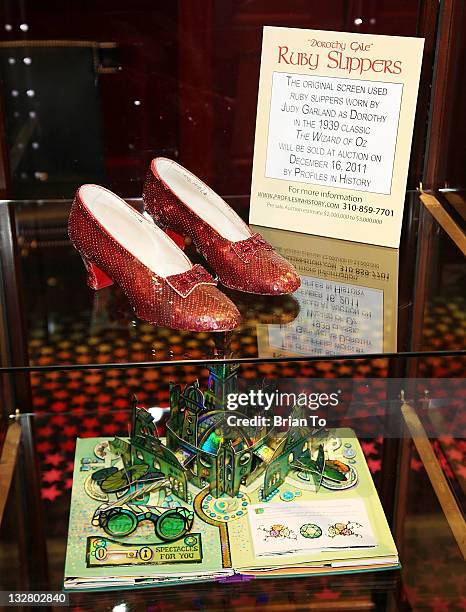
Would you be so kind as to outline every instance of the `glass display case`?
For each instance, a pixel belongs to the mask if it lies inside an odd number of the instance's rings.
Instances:
[[[238,379],[245,389],[268,380],[284,391],[309,385],[325,392],[340,391],[340,407],[325,414],[329,428],[352,427],[359,439],[400,556],[401,570],[311,577],[232,579],[151,589],[70,594],[72,609],[155,610],[300,609],[455,610],[464,607],[465,519],[464,515],[465,469],[464,369],[466,362],[464,195],[464,149],[457,144],[466,128],[462,112],[465,10],[461,0],[388,1],[278,2],[249,1],[101,2],[36,3],[28,1],[0,5],[0,81],[0,368],[0,591],[58,591],[62,590],[76,438],[128,436],[133,394],[146,408],[161,408],[158,428],[163,436],[168,416],[169,383],[207,385],[211,364],[238,364]],[[226,333],[190,332],[156,326],[135,317],[122,291],[114,285],[95,292],[85,286],[85,269],[68,236],[67,226],[73,195],[81,183],[97,182],[115,191],[142,212],[141,190],[150,159],[161,155],[175,159],[206,181],[247,223],[262,29],[264,24],[426,38],[400,245],[394,249],[262,227],[253,227],[297,269],[302,285],[293,295],[261,296],[224,289],[241,314],[242,325]],[[189,243],[185,249],[193,263],[205,263]]]

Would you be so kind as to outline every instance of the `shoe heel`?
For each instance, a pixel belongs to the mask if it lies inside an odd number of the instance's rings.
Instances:
[[[94,263],[81,256],[84,264],[87,271],[87,284],[91,289],[97,290],[113,285],[113,280],[106,274]]]
[[[173,230],[169,228],[162,227],[161,229],[170,237],[181,250],[184,250],[186,246],[186,242],[185,237],[179,234]]]
[[[157,225],[170,237],[181,250],[185,250],[186,242],[184,237],[166,226],[159,221],[154,220],[154,219],[146,210],[142,213],[144,217],[153,223]]]

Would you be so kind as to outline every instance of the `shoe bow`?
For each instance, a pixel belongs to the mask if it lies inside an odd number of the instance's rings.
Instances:
[[[217,281],[199,264],[195,264],[191,269],[182,273],[166,277],[166,281],[177,294],[184,298],[188,297],[193,290],[199,285],[203,284],[216,285]]]
[[[272,247],[260,234],[256,233],[244,240],[232,243],[232,249],[241,260],[246,263],[250,263],[252,259],[258,250],[272,250]]]

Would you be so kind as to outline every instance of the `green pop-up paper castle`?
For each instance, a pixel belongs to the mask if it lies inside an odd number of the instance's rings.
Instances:
[[[129,465],[144,464],[161,473],[169,481],[172,492],[187,502],[188,490],[188,481],[202,489],[208,486],[212,495],[217,498],[226,495],[232,497],[238,494],[241,485],[247,486],[263,475],[262,499],[267,500],[271,497],[292,470],[306,474],[309,480],[313,479],[317,491],[326,467],[323,445],[326,435],[324,430],[302,425],[290,426],[286,432],[281,433],[272,425],[263,425],[255,427],[229,426],[227,420],[231,412],[226,409],[226,397],[237,390],[238,365],[221,364],[209,366],[208,388],[203,394],[197,381],[184,387],[174,384],[170,385],[170,416],[166,428],[166,443],[159,438],[156,424],[148,411],[138,407],[134,400],[132,430],[129,444],[117,438],[112,443],[113,448],[119,450]],[[305,420],[304,407],[295,405],[291,416],[301,423]]]
[[[273,575],[274,570],[290,574],[313,572],[327,573],[360,566],[375,569],[398,566],[397,554],[361,449],[352,429],[338,428],[330,431],[311,427],[316,419],[306,417],[307,406],[286,406],[294,394],[254,388],[247,393],[238,393],[238,367],[226,363],[210,366],[207,389],[203,391],[197,381],[185,386],[170,384],[168,419],[163,437],[159,436],[164,426],[155,419],[164,411],[139,407],[134,397],[129,438],[78,439],[74,474],[65,583],[68,588],[98,588],[102,586],[146,586],[173,582],[222,578],[235,575]],[[283,399],[283,404],[274,401],[274,414],[265,416],[256,399],[262,397]]]

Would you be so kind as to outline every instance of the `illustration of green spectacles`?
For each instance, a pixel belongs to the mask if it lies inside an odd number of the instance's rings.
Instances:
[[[106,508],[101,506],[94,514],[93,523],[99,525],[109,536],[124,537],[134,532],[140,523],[147,520],[153,523],[156,536],[160,539],[166,541],[171,541],[182,537],[192,529],[194,518],[194,513],[186,508],[180,507],[169,509],[162,511],[152,506],[132,506],[126,504],[119,506],[114,506]]]

